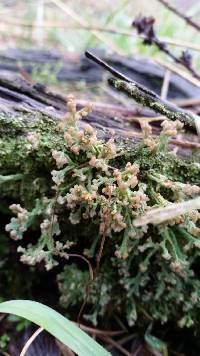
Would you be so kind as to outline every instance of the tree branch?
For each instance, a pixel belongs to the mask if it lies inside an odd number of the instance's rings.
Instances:
[[[123,92],[132,98],[137,102],[145,107],[147,107],[165,116],[171,120],[179,120],[184,123],[185,127],[192,132],[196,132],[196,128],[195,117],[196,115],[190,112],[183,111],[171,103],[165,100],[161,99],[158,95],[137,83],[133,82],[129,83],[125,81],[116,79],[111,77],[108,81],[110,85],[114,87],[121,92]]]
[[[146,45],[155,45],[159,50],[163,52],[168,56],[176,63],[181,65],[188,71],[197,79],[200,80],[200,75],[197,70],[193,67],[192,62],[192,57],[188,50],[182,52],[181,56],[179,57],[172,52],[168,47],[166,43],[166,42],[160,40],[156,33],[154,26],[155,22],[155,18],[150,16],[151,17],[147,17],[140,15],[135,18],[135,19],[132,24],[133,27],[136,28],[138,35],[143,35],[144,39],[143,44]]]
[[[123,92],[132,98],[137,102],[145,107],[147,107],[158,113],[159,113],[167,117],[171,120],[179,120],[184,123],[185,127],[190,131],[194,133],[198,132],[197,123],[200,119],[197,115],[189,111],[183,110],[166,100],[161,99],[157,94],[140,84],[116,70],[98,57],[87,51],[85,56],[87,57],[95,62],[119,79],[112,78],[108,79],[109,84],[121,92]]]

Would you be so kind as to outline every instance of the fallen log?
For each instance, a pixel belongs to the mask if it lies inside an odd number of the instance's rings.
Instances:
[[[13,242],[14,258],[17,262],[16,247],[20,243],[21,262],[31,265],[39,263],[37,271],[37,287],[34,280],[35,268],[33,274],[27,265],[24,269],[28,275],[30,290],[37,290],[36,296],[37,300],[43,299],[48,302],[53,280],[56,293],[61,295],[60,304],[70,312],[72,303],[68,306],[66,297],[72,300],[78,311],[84,298],[84,290],[88,280],[88,266],[79,258],[86,255],[97,274],[97,285],[91,284],[92,292],[91,305],[98,306],[101,285],[105,286],[109,295],[117,295],[117,302],[105,297],[102,309],[97,310],[95,318],[106,315],[110,308],[124,314],[130,327],[134,324],[138,315],[145,330],[154,316],[154,309],[159,311],[157,319],[165,322],[178,319],[183,313],[182,309],[173,308],[177,296],[175,287],[179,283],[183,292],[184,307],[199,288],[198,274],[193,269],[193,261],[187,249],[183,250],[182,237],[190,237],[193,245],[194,237],[186,232],[183,217],[160,231],[149,229],[135,230],[131,224],[135,217],[132,212],[146,206],[150,209],[157,205],[170,204],[182,199],[182,190],[189,195],[199,191],[200,177],[200,168],[197,152],[200,147],[196,134],[187,133],[170,140],[175,152],[169,152],[163,144],[152,150],[140,143],[143,135],[140,129],[140,122],[151,119],[152,113],[137,107],[121,106],[106,102],[94,103],[94,110],[80,120],[79,127],[73,126],[69,132],[60,131],[66,117],[66,110],[74,118],[74,103],[68,98],[68,107],[64,95],[52,93],[46,86],[27,81],[16,72],[0,71],[0,194],[1,198],[0,211],[2,224],[0,234],[8,239],[8,231],[12,238],[21,240]],[[83,212],[91,212],[91,219],[87,219],[87,214],[81,215],[80,226],[76,219],[77,212],[61,202],[67,193],[68,200],[79,186],[95,189],[97,183],[98,206],[94,217],[90,197],[95,198],[95,192],[91,195],[84,191],[83,198],[88,204]],[[16,269],[12,268],[13,284],[11,289],[7,278],[1,278],[10,265],[10,253],[1,249],[1,260],[6,262],[0,270],[1,280],[5,280],[5,284],[0,287],[0,293],[4,296],[6,291],[10,298],[22,297],[24,290],[24,279],[19,278],[19,283],[16,287],[16,275],[20,276],[18,262]],[[115,229],[112,238],[103,234],[108,240],[103,239],[99,226],[106,229],[106,218],[104,202],[113,203],[119,210],[120,214],[113,213],[118,219],[111,224]],[[75,154],[78,147],[67,146],[67,138],[75,142],[78,136],[80,145],[82,134],[78,129],[86,123],[89,123],[84,137],[89,154],[84,157],[84,149],[79,156]],[[174,295],[173,299],[168,300],[169,291],[167,285],[161,292],[163,298],[155,299],[159,292],[156,281],[175,278],[172,286]],[[169,262],[166,256],[166,247],[160,242],[167,243],[173,239],[176,232],[178,237],[174,244],[178,251],[178,255],[172,251],[173,260]],[[195,223],[195,214],[191,222],[189,214],[186,222],[190,233],[198,234],[198,227]],[[43,271],[46,265],[47,270],[58,264],[59,259],[59,271],[50,276],[49,286],[46,280],[47,276]],[[188,280],[180,279],[178,273],[187,265],[189,269]],[[69,263],[62,259],[70,256],[62,249],[68,243],[73,248]],[[127,290],[131,292],[128,308],[121,297],[122,286],[126,296]],[[159,135],[161,118],[153,126],[153,139]],[[96,162],[101,165],[102,160],[108,171],[97,171]],[[59,173],[65,170],[63,186],[59,186]],[[188,297],[188,286],[190,275],[194,280],[192,289]],[[127,207],[126,188],[132,198],[132,205]],[[80,297],[74,297],[71,282],[80,292]],[[112,139],[106,147],[107,141],[113,134],[113,130],[117,148],[116,152]],[[110,200],[107,194],[108,188],[116,190]],[[10,204],[14,214],[18,210],[18,218],[11,218]],[[145,284],[140,283],[141,273],[146,273]],[[165,296],[168,308],[165,312],[162,307]],[[108,161],[104,157],[110,150],[113,154]],[[191,305],[192,314],[198,307],[193,301]],[[93,133],[93,127],[102,141],[98,141]],[[152,290],[147,303],[145,291]],[[92,140],[87,145],[87,134],[92,134]],[[60,201],[55,193],[55,183],[59,193]],[[101,216],[105,220],[105,224],[98,224]],[[82,107],[83,101],[77,102],[78,108]],[[199,240],[195,241],[195,248],[199,247]],[[133,176],[129,184],[129,176],[131,172]],[[97,156],[90,157],[92,150]],[[40,294],[41,284],[45,291]],[[56,226],[56,215],[60,225]],[[121,219],[127,218],[126,225]],[[169,238],[168,230],[173,229]],[[50,221],[50,231],[46,230]],[[156,271],[153,277],[150,270]],[[64,168],[58,165],[64,162]],[[120,182],[120,173],[124,181]],[[147,268],[150,262],[152,270]],[[111,325],[115,323],[111,316]],[[139,193],[135,200],[134,193]],[[103,279],[98,284],[98,277]],[[181,260],[177,259],[181,252]],[[136,278],[133,284],[131,278]],[[136,271],[135,277],[131,272]],[[58,125],[62,119],[62,125]],[[141,312],[141,306],[145,313]],[[102,155],[98,156],[99,150]]]
[[[88,83],[101,83],[105,74],[103,70],[91,62],[86,59],[84,55],[74,55],[57,50],[19,49],[9,49],[5,51],[0,51],[0,71],[7,71],[17,73],[24,71],[38,78],[39,81],[45,81],[49,83],[57,81],[62,83],[77,82],[81,81]],[[141,58],[137,58],[133,57],[127,58],[117,55],[112,55],[108,54],[103,51],[96,50],[95,53],[99,55],[106,62],[134,80],[154,91],[158,94],[160,94],[166,69],[152,61]],[[171,73],[168,98],[196,98],[200,97],[200,87],[189,82],[177,74]]]
[[[23,79],[19,74],[11,72],[3,71],[0,74],[0,111],[2,114],[4,124],[6,118],[8,127],[11,127],[14,118],[25,125],[28,123],[33,122],[38,115],[50,118],[54,120],[59,120],[64,116],[66,109],[65,97],[59,94],[52,93],[47,87],[37,84],[32,84]],[[99,136],[103,138],[109,138],[114,129],[117,141],[129,138],[129,144],[132,145],[141,140],[141,134],[139,121],[140,117],[151,117],[152,113],[136,107],[125,107],[117,105],[110,105],[106,103],[94,103],[94,108],[92,113],[88,115],[85,120],[97,129]],[[196,135],[188,135],[188,134],[178,139],[171,141],[180,148],[179,153],[185,156],[190,154],[190,149],[198,149],[199,145]],[[2,129],[2,122],[0,125],[0,131],[2,134],[6,131],[5,123]],[[159,132],[158,127],[154,126],[155,133]],[[80,101],[79,108],[84,102]]]

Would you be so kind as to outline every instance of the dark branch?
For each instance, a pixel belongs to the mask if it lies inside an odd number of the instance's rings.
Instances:
[[[155,45],[159,50],[163,52],[167,55],[175,62],[183,66],[196,78],[200,80],[200,75],[195,69],[192,64],[192,57],[188,50],[182,52],[181,56],[179,57],[175,55],[174,54],[168,47],[166,42],[160,40],[158,37],[154,28],[155,20],[155,18],[151,17],[147,17],[139,15],[135,19],[132,24],[133,27],[137,29],[138,34],[143,36],[144,38],[143,43],[146,45]]]
[[[105,62],[98,57],[93,54],[89,51],[86,51],[85,54],[87,58],[92,60],[92,61],[96,63],[108,71],[116,77],[120,79],[124,80],[128,82],[132,82],[132,79],[124,75],[112,67],[110,66]]]
[[[123,92],[132,98],[140,104],[166,116],[171,120],[179,120],[184,123],[185,127],[192,132],[197,132],[197,126],[196,122],[200,120],[198,116],[189,111],[183,110],[171,103],[167,101],[162,99],[155,93],[142,85],[127,77],[120,73],[110,66],[105,62],[90,52],[86,52],[86,56],[118,78],[118,79],[111,78],[108,80],[110,85],[111,85],[121,92]]]

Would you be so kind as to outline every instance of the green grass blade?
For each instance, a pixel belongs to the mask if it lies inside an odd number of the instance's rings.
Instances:
[[[13,300],[1,303],[0,304],[0,312],[5,313],[9,313],[25,318],[34,323],[42,327],[60,341],[67,346],[76,353],[81,356],[107,356],[112,355],[107,351],[84,332],[73,323],[54,310],[40,303],[34,301],[24,300]]]

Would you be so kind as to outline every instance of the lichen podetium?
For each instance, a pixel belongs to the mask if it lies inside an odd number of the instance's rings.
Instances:
[[[24,120],[20,122],[0,116],[0,129],[3,134],[0,140],[0,164],[1,170],[0,183],[1,199],[8,204],[13,201],[9,208],[14,215],[5,228],[13,240],[23,240],[23,246],[18,246],[21,262],[31,265],[45,264],[47,271],[60,263],[61,259],[66,259],[64,270],[56,277],[61,295],[60,302],[65,307],[80,305],[84,297],[84,287],[90,277],[87,265],[81,268],[79,264],[71,264],[70,249],[88,257],[95,271],[99,267],[98,273],[90,288],[88,303],[93,306],[92,312],[84,316],[95,324],[100,316],[114,320],[114,314],[126,319],[128,324],[148,325],[149,321],[158,320],[163,323],[177,319],[179,326],[197,326],[199,317],[200,280],[195,265],[199,262],[200,250],[200,213],[196,208],[184,215],[178,215],[155,226],[150,223],[139,227],[134,224],[135,219],[158,207],[162,208],[174,203],[187,201],[200,194],[200,164],[195,158],[183,160],[168,150],[168,140],[184,127],[180,121],[163,121],[160,137],[153,138],[150,124],[145,124],[142,128],[144,137],[142,142],[124,154],[122,146],[118,147],[113,138],[106,141],[100,140],[91,125],[85,123],[79,129],[78,121],[91,111],[90,104],[78,112],[73,97],[68,95],[67,102],[68,113],[58,124],[46,116],[37,115],[34,120]],[[34,231],[35,241],[31,244],[26,242],[29,231]],[[98,266],[94,260],[98,254]]]

